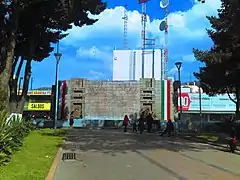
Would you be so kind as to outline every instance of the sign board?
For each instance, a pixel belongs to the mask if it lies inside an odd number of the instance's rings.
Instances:
[[[227,94],[213,96],[208,96],[207,94],[203,93],[201,95],[201,107],[202,111],[210,111],[217,112],[215,111],[230,112],[235,112],[236,108],[236,107],[235,103],[230,100]],[[200,103],[199,94],[197,93],[193,93],[183,92],[182,94],[181,92],[182,106],[182,110],[185,111],[200,111]],[[178,94],[178,110],[180,110],[180,94]],[[234,98],[233,94],[230,96]]]
[[[26,110],[31,111],[50,111],[51,109],[51,103],[28,103]]]
[[[32,96],[33,95],[51,95],[51,90],[29,90],[28,93],[28,95]],[[18,94],[21,94],[22,92],[22,90],[20,90],[19,89]]]

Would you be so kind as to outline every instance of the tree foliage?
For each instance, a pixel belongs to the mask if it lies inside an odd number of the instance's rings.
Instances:
[[[10,99],[16,101],[17,83],[22,66],[24,61],[26,62],[22,97],[26,96],[31,72],[31,61],[36,61],[40,62],[47,57],[48,57],[53,50],[52,44],[67,36],[66,31],[72,28],[73,25],[80,27],[84,25],[91,25],[97,21],[97,19],[93,19],[88,16],[90,14],[96,15],[102,12],[106,7],[106,3],[102,2],[102,0],[2,0],[0,4],[0,9],[2,13],[0,16],[0,39],[1,43],[0,48],[1,52],[0,57],[0,72],[1,84],[4,88],[9,85],[11,94]],[[16,78],[13,80],[13,74],[16,74]],[[9,84],[5,81],[8,80]],[[19,64],[17,68],[17,64]]]
[[[240,76],[240,24],[237,22],[240,17],[240,0],[221,0],[222,4],[220,9],[218,9],[218,16],[207,17],[211,25],[211,29],[207,29],[207,33],[212,40],[214,45],[210,50],[206,50],[204,51],[196,49],[193,50],[196,59],[201,62],[205,64],[205,66],[200,68],[200,73],[193,73],[201,83],[203,90],[210,95],[212,95],[224,93],[228,93],[230,99],[236,103],[236,110],[239,111],[240,93],[240,81],[238,80]],[[236,94],[236,100],[232,98],[229,94],[230,92]]]

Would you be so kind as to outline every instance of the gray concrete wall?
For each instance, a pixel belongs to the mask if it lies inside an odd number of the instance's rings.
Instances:
[[[134,113],[138,113],[142,107],[143,103],[147,102],[152,103],[153,112],[155,113],[156,119],[160,119],[161,115],[161,86],[159,80],[155,80],[150,88],[146,87],[146,82],[150,79],[146,79],[139,81],[95,81],[84,79],[79,78],[75,78],[67,81],[68,91],[66,98],[66,104],[69,108],[70,112],[76,108],[81,105],[83,118],[87,119],[106,120],[117,120],[122,119],[125,114],[129,115]],[[140,93],[145,90],[152,90],[152,100],[146,100],[141,99],[143,95]],[[171,116],[174,117],[174,112],[173,110]],[[82,97],[81,99],[77,99],[77,97]]]
[[[90,119],[103,119],[116,120],[123,119],[123,116],[126,114],[130,115],[136,112],[138,113],[140,109],[140,91],[139,82],[135,81],[86,81],[85,92],[85,106],[84,110],[85,114],[85,118]]]
[[[68,114],[72,111],[71,106],[71,90],[72,92],[71,85],[71,81],[69,80],[66,81],[67,85],[67,90],[65,98],[65,108],[67,108],[68,112]]]

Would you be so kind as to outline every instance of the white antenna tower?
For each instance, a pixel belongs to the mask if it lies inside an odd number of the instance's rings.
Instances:
[[[141,50],[142,48],[142,78],[144,78],[144,69],[145,59],[145,55],[146,41],[145,43],[146,39],[146,24],[147,20],[146,11],[146,3],[150,0],[138,0],[138,3],[142,5],[142,13],[141,17],[142,29],[141,35],[142,43]]]
[[[123,43],[124,49],[127,49],[128,47],[127,37],[128,29],[128,18],[127,9],[127,5],[125,5],[124,8],[124,15],[122,19],[124,20],[124,42]]]
[[[164,52],[164,62],[163,64],[164,72],[163,74],[165,79],[168,79],[168,20],[167,15],[168,17],[168,12],[169,0],[161,0],[160,3],[160,7],[165,10],[165,16],[164,21],[161,22],[160,26],[160,30],[163,31],[164,29],[165,35]]]

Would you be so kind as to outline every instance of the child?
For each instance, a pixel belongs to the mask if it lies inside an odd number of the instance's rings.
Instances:
[[[137,123],[134,119],[132,126],[133,126],[133,132],[137,132]]]
[[[129,121],[129,119],[127,115],[126,114],[123,121],[123,125],[121,126],[124,126],[124,132],[127,132],[127,128]]]

